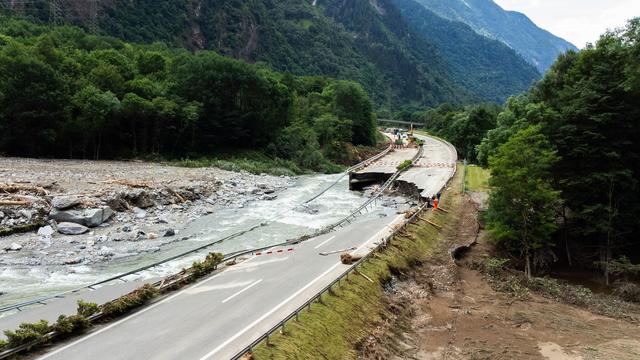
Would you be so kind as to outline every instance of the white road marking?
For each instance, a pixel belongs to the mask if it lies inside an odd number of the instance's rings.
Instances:
[[[251,284],[234,294],[223,300],[222,299],[222,303],[225,303],[230,300],[241,294],[256,285],[263,281],[263,279],[260,279],[255,282]]]
[[[314,247],[314,249],[317,249],[321,247],[327,243],[335,238],[337,236],[333,236],[331,237]]]
[[[271,315],[283,306],[299,295],[328,274],[332,271],[337,267],[343,263],[338,262],[330,268],[286,299],[259,318],[237,333],[233,336],[205,355],[199,359],[202,360],[206,360],[210,358],[222,349],[242,335],[262,321]]]
[[[90,334],[54,351],[43,356],[37,359],[43,360],[51,357],[63,351],[87,340],[102,333],[115,327],[125,322],[141,315],[183,294],[184,290],[175,294],[160,301],[145,308],[106,327]],[[223,274],[225,272],[221,272],[193,286],[186,289],[185,290],[196,288],[201,286]]]
[[[267,264],[286,261],[291,257],[286,256],[284,257],[274,257],[270,259],[259,262],[254,262],[247,265],[247,261],[241,262],[236,265],[229,267],[224,270],[225,272],[244,271],[248,272],[253,270],[254,268]],[[251,259],[260,258],[257,255],[256,257]],[[265,258],[264,256],[261,258]]]

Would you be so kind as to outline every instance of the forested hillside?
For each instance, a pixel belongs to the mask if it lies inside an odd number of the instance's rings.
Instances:
[[[372,97],[378,109],[395,108],[403,105],[434,106],[442,102],[465,103],[481,100],[503,102],[510,95],[524,91],[539,77],[526,62],[513,61],[513,52],[481,37],[458,36],[455,43],[445,42],[459,25],[433,18],[419,20],[429,23],[431,31],[415,28],[391,0],[366,1],[298,0],[223,0],[160,1],[144,0],[115,0],[100,3],[97,20],[99,32],[137,43],[165,42],[193,50],[206,49],[251,62],[265,62],[275,70],[296,75],[321,75],[360,82]],[[86,3],[70,0],[63,0],[63,20],[83,26],[89,25]],[[43,22],[50,21],[49,0],[34,0],[21,7],[15,4],[14,10]],[[461,60],[469,54],[469,48],[473,52],[474,66],[461,66]],[[512,74],[512,78],[501,76],[506,71]],[[498,58],[505,58],[503,62],[494,62]]]
[[[488,216],[488,226],[499,244],[526,259],[528,273],[532,274],[559,259],[570,265],[577,264],[602,270],[608,285],[610,277],[621,278],[637,273],[638,268],[630,264],[640,262],[640,229],[637,215],[640,211],[640,125],[640,69],[637,64],[640,53],[640,19],[635,19],[625,28],[602,36],[597,44],[578,53],[570,52],[560,58],[543,79],[528,94],[511,99],[498,118],[498,127],[490,132],[479,148],[479,160],[491,168],[493,188]]]
[[[483,94],[482,99],[502,104],[509,96],[519,93],[528,88],[541,76],[533,65],[529,64],[513,50],[503,43],[478,34],[474,30],[464,23],[447,20],[426,9],[414,0],[393,0],[407,20],[411,27],[419,34],[432,41],[449,65],[451,75],[456,83],[476,94]]]
[[[574,45],[540,28],[525,15],[521,13],[510,11],[505,11],[492,0],[416,0],[426,8],[447,19],[467,24],[480,34],[499,40],[507,44],[543,73],[553,64],[559,55],[569,50],[578,50]]]
[[[346,143],[370,145],[375,142],[372,104],[364,90],[356,83],[320,77],[300,77],[274,72],[262,66],[252,65],[207,51],[196,54],[158,44],[149,46],[129,44],[114,38],[89,35],[77,28],[44,26],[0,16],[0,154],[37,157],[91,158],[95,159],[155,155],[178,157],[216,154],[229,149],[254,149],[292,162],[305,169],[324,170],[332,168],[327,158],[337,159]]]

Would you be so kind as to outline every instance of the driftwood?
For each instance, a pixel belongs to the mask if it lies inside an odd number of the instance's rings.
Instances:
[[[30,205],[31,203],[30,201],[22,200],[0,200],[0,206],[19,206]]]
[[[109,180],[103,181],[103,183],[110,184],[115,184],[122,185],[134,188],[151,188],[151,183],[147,181],[136,180],[118,179],[113,179]]]
[[[16,193],[21,191],[32,192],[39,196],[43,196],[48,195],[48,192],[43,188],[39,186],[30,185],[26,185],[13,183],[14,184],[0,184],[0,192],[9,193]]]
[[[349,265],[354,263],[355,262],[359,261],[362,257],[363,256],[353,255],[352,255],[348,253],[342,253],[340,257],[342,263],[345,264]]]
[[[362,276],[370,282],[373,283],[375,282],[370,278],[356,269],[355,271],[354,269],[354,273],[355,273]]]
[[[187,200],[186,199],[174,190],[168,187],[166,187],[167,190],[179,199],[181,203],[183,203]]]
[[[439,210],[445,213],[449,213],[449,211],[441,207],[438,207],[438,211]]]
[[[442,230],[442,226],[432,222],[429,220],[424,220],[428,223],[436,228],[440,230],[441,228]]]

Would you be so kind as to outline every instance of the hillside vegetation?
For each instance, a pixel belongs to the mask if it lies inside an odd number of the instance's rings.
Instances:
[[[461,22],[451,21],[438,16],[413,0],[393,0],[394,4],[399,8],[409,24],[416,32],[432,42],[446,61],[450,70],[451,77],[457,84],[475,94],[480,94],[483,100],[496,102],[501,104],[510,96],[519,93],[528,88],[541,76],[536,68],[528,63],[513,50],[502,42],[480,35],[467,25]]]
[[[392,109],[402,105],[435,106],[442,102],[467,103],[479,100],[503,102],[510,95],[525,91],[540,75],[511,49],[482,36],[465,31],[451,43],[440,39],[450,39],[453,33],[460,34],[459,24],[428,16],[418,21],[427,22],[431,32],[417,27],[398,8],[393,0],[357,0],[349,1],[319,0],[315,2],[304,0],[223,0],[160,1],[142,0],[114,0],[101,3],[98,15],[99,33],[114,36],[134,43],[151,43],[159,41],[193,50],[207,49],[252,63],[266,63],[275,70],[304,76],[319,75],[355,81],[363,85],[379,109]],[[50,22],[49,0],[35,0],[22,7],[15,5],[13,10],[41,22]],[[64,20],[77,25],[88,26],[86,3],[69,0],[63,0]],[[473,49],[474,66],[465,66],[460,63],[469,53]],[[494,63],[497,58],[506,58],[503,64]],[[501,76],[507,70],[513,77]]]
[[[543,269],[560,255],[568,264],[577,263],[602,270],[607,285],[613,274],[619,280],[638,272],[628,261],[640,262],[639,224],[637,218],[640,208],[639,186],[640,170],[640,128],[636,120],[640,118],[640,70],[637,59],[640,52],[640,19],[635,19],[625,28],[604,34],[597,43],[578,53],[570,52],[560,58],[541,81],[526,95],[512,98],[498,118],[498,127],[490,132],[479,148],[479,160],[491,168],[493,190],[491,194],[488,224],[497,241],[506,248],[524,257],[530,274]]]
[[[40,26],[21,20],[1,18],[0,25],[0,153],[19,156],[83,158],[95,159],[157,155],[173,158],[214,154],[226,150],[257,149],[271,156],[290,160],[304,169],[329,170],[334,168],[325,158],[339,159],[345,144],[370,145],[375,143],[374,117],[371,103],[365,91],[356,83],[320,77],[295,77],[205,51],[195,54],[158,44],[147,46],[129,44],[114,38],[89,35],[77,28]]]
[[[578,50],[574,45],[540,28],[525,15],[518,12],[504,10],[492,0],[415,0],[438,15],[450,20],[462,22],[469,25],[478,33],[503,42],[513,49],[542,73],[546,72],[560,55],[569,50]]]

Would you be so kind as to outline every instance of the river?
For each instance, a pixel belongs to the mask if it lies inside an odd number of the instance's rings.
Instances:
[[[64,265],[12,266],[0,268],[0,305],[7,305],[75,288],[144,266],[214,241],[241,230],[247,229],[268,220],[268,224],[241,236],[215,245],[208,250],[167,263],[147,271],[130,276],[127,280],[147,279],[170,274],[188,266],[195,260],[200,259],[210,250],[225,253],[277,244],[289,239],[312,233],[345,217],[366,200],[367,193],[348,191],[348,177],[343,178],[335,186],[305,207],[300,205],[339,179],[341,175],[309,175],[297,177],[295,185],[279,193],[277,199],[272,201],[255,201],[242,208],[225,208],[206,216],[200,218],[185,226],[180,233],[190,239],[164,245],[159,251],[106,262],[87,265]],[[355,221],[362,221],[378,216],[388,216],[405,207],[406,198],[398,197],[384,197]]]

